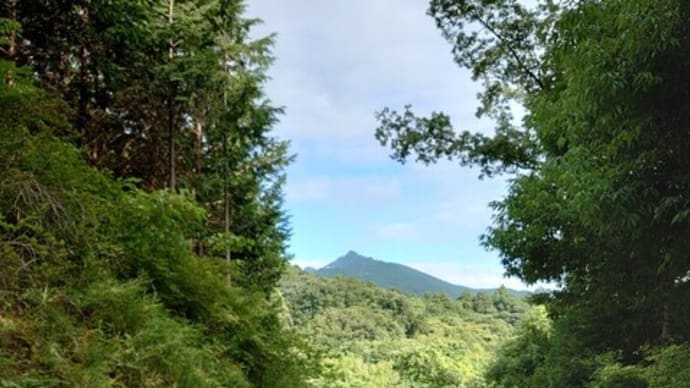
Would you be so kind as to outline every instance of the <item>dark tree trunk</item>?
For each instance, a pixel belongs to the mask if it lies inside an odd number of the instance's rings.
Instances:
[[[203,152],[203,124],[201,120],[196,120],[195,131],[196,142],[195,143],[195,166],[194,170],[198,180],[201,181],[202,172]],[[203,256],[204,253],[203,236],[201,233],[196,243],[196,251],[199,256]]]
[[[175,94],[173,81],[169,80],[168,113],[168,154],[169,176],[169,182],[168,187],[171,192],[176,192],[176,154],[174,138],[174,94]],[[172,37],[169,40],[169,59],[171,66],[174,60],[175,43]],[[172,27],[174,15],[174,0],[169,0],[169,10],[168,21]]]
[[[176,191],[176,154],[174,134],[174,113],[173,88],[171,84],[168,100],[168,119],[167,117],[168,156],[169,180],[168,187],[172,193]]]
[[[662,295],[661,320],[661,330],[660,339],[662,343],[667,343],[670,341],[671,333],[671,326],[670,297],[670,292],[667,288],[666,290],[664,290]]]
[[[227,145],[228,139],[227,134],[227,130],[224,130],[223,135],[223,156],[226,160],[224,160],[223,177],[224,214],[224,231],[227,237],[230,232],[230,197],[228,179],[229,170],[227,161]],[[226,53],[224,60],[224,69],[227,76],[229,69],[229,58]],[[231,252],[229,248],[226,248],[225,256],[228,263],[231,259]],[[224,108],[227,108],[227,91],[223,90]]]
[[[8,41],[7,56],[9,60],[13,62],[16,60],[17,52],[17,43],[16,34],[13,30],[8,36]],[[8,5],[10,19],[16,22],[17,18],[17,0],[9,0]],[[5,78],[5,84],[10,87],[13,86],[15,82],[14,75],[8,72]]]

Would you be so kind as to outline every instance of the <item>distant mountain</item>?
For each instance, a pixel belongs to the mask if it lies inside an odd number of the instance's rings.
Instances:
[[[492,292],[496,289],[475,289],[450,283],[420,271],[404,265],[380,261],[359,254],[350,250],[346,255],[317,270],[309,267],[309,272],[323,277],[350,277],[371,282],[382,288],[396,289],[400,291],[416,295],[443,293],[453,297],[460,296],[465,290],[474,293],[481,291],[486,292]],[[508,289],[510,293],[516,295],[526,295],[530,292],[512,290]]]

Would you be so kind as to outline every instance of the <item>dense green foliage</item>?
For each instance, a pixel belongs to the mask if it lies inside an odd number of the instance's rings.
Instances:
[[[289,320],[297,332],[306,337],[319,356],[321,365],[321,374],[309,382],[314,387],[485,387],[484,371],[493,359],[495,351],[520,327],[525,312],[532,310],[525,301],[508,293],[504,287],[491,294],[480,293],[472,296],[469,292],[456,299],[441,294],[418,297],[376,287],[375,285],[350,278],[324,278],[305,273],[295,268],[290,270],[282,282],[281,288],[289,313]]]
[[[492,378],[498,386],[571,387],[586,386],[609,387],[687,387],[689,328],[690,261],[689,172],[685,156],[690,148],[688,105],[690,36],[690,2],[678,0],[541,1],[531,7],[517,0],[432,0],[429,12],[451,44],[456,61],[485,85],[478,114],[493,117],[498,125],[494,134],[455,133],[446,114],[434,113],[430,118],[416,117],[409,107],[403,114],[387,109],[379,114],[381,125],[376,134],[381,141],[392,146],[394,157],[403,160],[413,155],[426,164],[444,157],[457,158],[463,165],[480,165],[484,174],[512,173],[507,197],[494,203],[495,221],[483,241],[500,252],[507,272],[529,283],[546,280],[561,285],[559,290],[542,297],[554,322],[550,331],[527,330],[522,338],[504,350],[503,359],[491,369]],[[513,104],[522,104],[527,114],[518,122],[511,114]],[[521,353],[518,348],[537,349]]]
[[[267,41],[249,42],[246,35],[253,22],[241,18],[242,6],[236,2],[109,1],[8,1],[0,9],[0,309],[0,387],[40,387],[63,386],[300,387],[310,374],[308,352],[280,319],[281,305],[275,298],[274,286],[284,269],[284,249],[287,232],[281,207],[282,168],[288,161],[286,146],[269,135],[277,110],[262,99],[263,69],[268,62]]]
[[[284,244],[288,232],[281,206],[284,168],[291,158],[287,153],[287,144],[273,137],[270,132],[281,109],[271,105],[263,94],[265,71],[271,60],[269,50],[272,38],[249,40],[249,31],[257,21],[243,18],[242,2],[222,0],[98,1],[10,1],[0,8],[0,16],[19,29],[5,45],[4,58],[26,71],[32,71],[34,84],[64,100],[66,108],[64,117],[70,125],[54,129],[54,133],[78,146],[91,165],[109,170],[118,178],[133,178],[137,186],[147,190],[167,189],[188,192],[206,211],[205,226],[198,231],[196,252],[222,253],[228,258],[239,259],[248,285],[259,285],[267,290],[277,281],[282,267]]]
[[[690,148],[690,3],[683,0],[546,0],[528,5],[518,0],[432,0],[429,12],[453,47],[454,60],[484,84],[478,115],[493,118],[497,124],[494,134],[455,133],[446,114],[417,117],[409,107],[402,114],[386,108],[379,115],[378,140],[393,147],[393,157],[402,161],[413,155],[425,164],[447,157],[480,167],[482,175],[511,174],[508,194],[493,204],[495,219],[483,242],[499,251],[507,272],[527,282],[555,282],[558,290],[532,298],[543,307],[529,307],[502,287],[492,294],[414,297],[353,280],[320,278],[289,268],[282,282],[288,226],[282,207],[284,168],[291,160],[287,145],[270,132],[281,111],[264,98],[263,87],[272,37],[251,41],[248,33],[257,21],[244,18],[242,2],[223,0],[5,0],[0,8],[0,386],[19,387],[73,386],[402,387],[687,387],[690,380],[690,237],[690,174],[685,156]],[[520,103],[527,113],[518,121],[511,112]]]

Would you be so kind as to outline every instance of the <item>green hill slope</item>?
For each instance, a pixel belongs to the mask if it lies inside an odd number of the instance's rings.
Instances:
[[[491,295],[481,292],[474,295],[465,294],[457,300],[441,294],[419,297],[383,288],[352,278],[327,278],[307,273],[292,267],[280,283],[286,307],[285,314],[295,331],[308,341],[315,353],[320,355],[321,375],[309,382],[313,387],[485,387],[484,374],[501,345],[511,337],[527,312],[532,310],[523,299],[510,295],[504,287]]]

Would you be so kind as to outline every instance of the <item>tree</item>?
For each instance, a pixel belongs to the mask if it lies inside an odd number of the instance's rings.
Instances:
[[[551,334],[550,322],[542,305],[529,312],[520,326],[516,338],[506,343],[499,352],[496,359],[486,373],[489,380],[495,383],[495,387],[528,387],[547,386],[547,384],[537,372],[537,368],[542,365],[552,345],[550,340]]]
[[[621,351],[624,362],[634,362],[640,345],[689,340],[690,334],[681,324],[689,289],[687,279],[690,263],[688,254],[688,186],[690,178],[681,156],[690,144],[690,137],[685,129],[689,121],[687,100],[689,36],[686,24],[690,9],[684,1],[631,1],[627,0],[543,2],[531,9],[515,0],[487,1],[434,0],[429,11],[452,44],[456,62],[469,68],[485,87],[478,113],[492,116],[498,124],[493,136],[454,132],[447,116],[437,112],[427,119],[415,116],[409,108],[402,114],[386,109],[379,113],[378,140],[393,147],[393,158],[404,160],[413,155],[426,164],[442,157],[457,158],[461,164],[480,166],[483,174],[512,173],[507,197],[492,204],[496,220],[483,241],[489,247],[499,249],[507,273],[528,282],[551,281],[562,287],[550,297],[550,312],[558,319],[579,317],[577,325],[569,325],[570,333],[592,351]],[[510,103],[521,103],[528,112],[519,124],[510,115]]]
[[[283,171],[290,159],[287,143],[275,139],[271,132],[280,111],[262,95],[266,68],[270,62],[270,38],[251,41],[248,34],[255,21],[244,19],[242,2],[218,0],[199,1],[143,0],[37,1],[5,2],[0,9],[0,252],[3,262],[0,271],[0,386],[100,386],[116,384],[131,386],[303,386],[311,371],[306,348],[285,328],[273,291],[285,264],[285,241],[289,232],[282,206]],[[228,263],[210,248],[217,233],[217,204],[231,189],[233,218],[224,239],[235,243],[236,261]],[[231,104],[217,104],[222,94],[232,96]]]
[[[189,1],[185,0],[109,1],[96,0],[66,3],[29,1],[9,4],[0,14],[16,18],[23,26],[20,35],[21,47],[8,46],[8,58],[20,65],[33,66],[40,86],[59,94],[74,111],[68,116],[74,131],[62,133],[82,149],[92,165],[110,170],[118,177],[136,179],[139,186],[148,190],[167,188],[173,191],[192,191],[208,212],[207,225],[196,238],[198,252],[238,260],[250,283],[268,292],[278,279],[285,261],[285,245],[289,232],[282,202],[285,168],[292,160],[287,143],[273,137],[272,129],[283,109],[274,106],[264,97],[263,86],[271,59],[272,36],[251,40],[248,33],[258,20],[243,18],[244,5],[240,2],[221,0]]]

